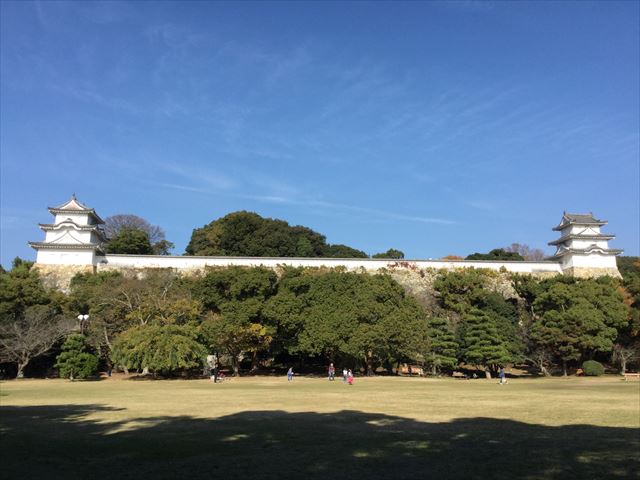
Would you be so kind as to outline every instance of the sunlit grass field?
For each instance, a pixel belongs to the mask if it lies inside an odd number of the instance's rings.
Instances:
[[[468,380],[405,378],[357,378],[354,386],[322,379],[297,377],[290,383],[284,378],[260,377],[233,379],[218,385],[206,380],[142,380],[115,378],[91,382],[44,380],[7,381],[0,384],[1,478],[93,479],[148,478],[219,478],[223,479],[274,478],[407,478],[581,479],[640,478],[640,382],[624,382],[614,376],[602,378],[513,379],[503,387],[494,380]]]

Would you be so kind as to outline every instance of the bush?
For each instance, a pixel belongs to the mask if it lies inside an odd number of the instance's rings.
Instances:
[[[57,362],[55,367],[59,369],[60,376],[68,378],[72,380],[88,378],[96,373],[98,366],[98,357],[86,351],[87,348],[84,335],[71,335],[65,342],[62,348],[62,352],[57,358]]]
[[[604,374],[604,366],[600,363],[594,360],[589,360],[582,363],[582,368],[585,376],[600,376]]]

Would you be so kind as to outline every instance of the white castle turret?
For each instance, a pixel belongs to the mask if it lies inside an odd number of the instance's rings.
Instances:
[[[74,194],[69,201],[57,207],[49,207],[49,212],[54,215],[54,224],[39,224],[40,228],[45,232],[45,240],[41,242],[28,242],[37,251],[36,263],[47,265],[96,265],[96,255],[103,254],[101,246],[106,240],[102,227],[104,222],[96,213],[94,209],[87,207],[78,201]]]
[[[622,250],[608,248],[608,241],[614,239],[614,235],[601,233],[600,228],[609,222],[597,219],[591,213],[585,214],[573,214],[564,212],[560,224],[552,229],[560,232],[560,238],[549,243],[557,248],[556,253],[548,260],[555,260],[560,262],[563,273],[578,276],[595,276],[605,274],[619,276],[616,261],[616,255],[621,254]]]

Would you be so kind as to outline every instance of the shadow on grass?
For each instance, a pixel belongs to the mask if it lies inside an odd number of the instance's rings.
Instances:
[[[387,415],[348,411],[329,414],[274,411],[250,411],[213,419],[189,417],[154,417],[104,423],[88,419],[88,415],[119,410],[99,405],[67,405],[63,406],[0,407],[0,444],[2,459],[1,478],[92,479],[166,479],[170,478],[273,479],[295,478],[316,479],[413,479],[422,478],[445,479],[516,479],[577,479],[638,478],[640,440],[638,429],[601,427],[585,425],[552,427],[488,418],[470,418],[441,423],[425,423]]]

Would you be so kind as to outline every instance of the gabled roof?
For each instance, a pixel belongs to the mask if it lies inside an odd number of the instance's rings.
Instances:
[[[594,225],[601,226],[607,224],[607,221],[596,219],[590,211],[588,214],[578,214],[568,213],[565,211],[559,225],[551,229],[555,231],[561,230],[565,228],[569,225]]]
[[[70,200],[59,206],[55,207],[48,207],[49,212],[53,214],[66,213],[87,213],[94,218],[97,224],[104,224],[104,222],[97,214],[94,209],[88,207],[83,204],[76,198],[74,193],[70,199]]]
[[[68,201],[61,205],[57,207],[53,207],[54,209],[61,210],[89,211],[93,211],[94,210],[86,206],[76,199],[75,193]]]

